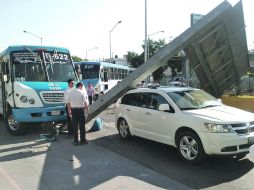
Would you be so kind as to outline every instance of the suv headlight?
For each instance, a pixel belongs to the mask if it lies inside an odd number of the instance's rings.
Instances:
[[[22,103],[26,103],[28,100],[27,96],[22,96],[21,95],[20,100]]]
[[[218,133],[233,133],[233,129],[232,129],[231,125],[227,124],[220,124],[208,123],[204,123],[205,127],[211,132]]]

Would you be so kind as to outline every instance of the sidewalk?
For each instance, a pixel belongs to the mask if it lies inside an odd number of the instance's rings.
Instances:
[[[190,189],[185,186],[137,163],[97,145],[91,139],[88,145],[78,146],[72,146],[72,140],[65,135],[60,135],[59,140],[51,143],[39,139],[39,134],[31,134],[27,136],[19,137],[15,137],[8,134],[3,127],[3,121],[0,121],[0,183],[0,189],[9,190],[45,190],[52,189],[56,190],[69,189],[83,189],[103,190],[108,189],[113,190],[152,189]]]

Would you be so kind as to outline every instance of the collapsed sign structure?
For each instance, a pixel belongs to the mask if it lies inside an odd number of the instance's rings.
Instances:
[[[162,49],[156,54],[125,78],[120,83],[105,94],[101,96],[90,106],[88,117],[85,122],[89,121],[105,109],[130,89],[137,85],[138,83],[163,65],[181,50],[184,50],[200,82],[202,88],[216,97],[221,96],[226,88],[227,88],[231,85],[240,81],[240,77],[248,70],[249,66],[248,53],[246,37],[242,3],[241,1],[233,7],[226,1],[225,1],[205,16],[198,22],[180,35]]]

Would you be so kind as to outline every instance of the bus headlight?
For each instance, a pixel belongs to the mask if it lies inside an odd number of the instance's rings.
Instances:
[[[35,102],[35,100],[33,99],[29,99],[29,103],[32,104],[36,103]]]
[[[233,133],[233,129],[232,129],[231,125],[227,124],[218,124],[208,123],[204,123],[205,127],[211,132],[218,133]]]
[[[20,100],[22,103],[26,103],[28,100],[27,96],[22,96],[21,95]]]

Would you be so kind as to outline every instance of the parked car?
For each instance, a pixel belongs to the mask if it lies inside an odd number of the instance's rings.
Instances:
[[[171,82],[170,81],[169,86],[184,87],[188,87],[188,84],[185,83],[180,81],[173,81],[175,82]]]
[[[145,88],[140,88],[131,90],[125,94],[122,98],[117,101],[116,106],[116,112],[115,123],[120,135],[121,139],[128,139],[132,136],[137,136],[173,146],[177,148],[180,157],[187,162],[193,163],[201,161],[207,155],[223,155],[238,156],[238,158],[244,157],[249,151],[250,146],[254,144],[254,114],[246,111],[224,105],[220,100],[218,100],[211,95],[202,90],[189,87],[158,87],[153,89]]]

